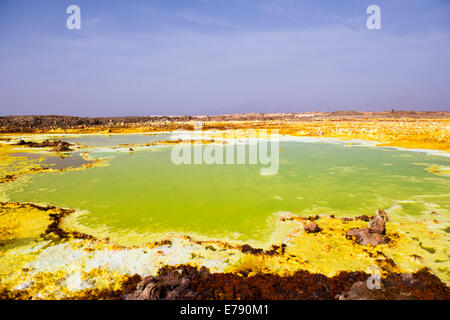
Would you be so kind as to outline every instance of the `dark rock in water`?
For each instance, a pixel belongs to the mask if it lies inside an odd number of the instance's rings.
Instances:
[[[46,140],[40,143],[36,142],[20,140],[16,145],[25,145],[32,148],[39,148],[54,147],[53,151],[62,152],[73,151],[69,148],[71,144],[65,141],[57,140]]]
[[[57,152],[65,152],[72,151],[69,147],[69,145],[66,141],[66,143],[60,142],[53,150]]]
[[[313,222],[305,226],[305,228],[304,228],[307,233],[316,233],[320,231],[321,230],[317,224],[318,223]]]
[[[25,145],[28,143],[24,141],[25,140],[21,140],[15,145]]]

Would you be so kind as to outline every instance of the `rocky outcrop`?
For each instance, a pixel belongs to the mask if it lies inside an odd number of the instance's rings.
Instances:
[[[352,239],[361,245],[371,244],[372,246],[376,246],[380,244],[386,243],[387,239],[385,236],[386,232],[385,224],[388,219],[387,214],[383,210],[379,210],[377,216],[369,222],[368,227],[363,229],[355,228],[348,231],[346,235],[348,238]]]
[[[214,300],[275,300],[292,299],[311,300],[334,299],[439,299],[448,300],[450,296],[449,288],[426,269],[413,274],[403,274],[391,273],[381,280],[380,289],[369,289],[367,281],[371,275],[363,272],[342,272],[333,277],[327,277],[321,274],[315,274],[301,270],[290,276],[283,277],[278,275],[265,273],[249,276],[244,276],[231,273],[211,273],[204,267],[199,269],[188,266],[162,268],[157,276],[150,276],[145,278],[132,289],[122,296],[122,299],[131,300],[173,300],[177,299]]]
[[[308,224],[307,224],[304,229],[307,233],[316,233],[320,232],[321,229],[320,228],[317,224],[318,223],[313,222]]]
[[[72,151],[70,148],[71,144],[65,141],[57,140],[46,140],[42,142],[36,142],[20,140],[16,145],[23,146],[27,146],[33,148],[41,148],[54,147],[53,151],[60,152],[65,152]]]
[[[338,295],[336,298],[340,300],[398,300],[421,299],[432,299],[425,292],[433,288],[441,286],[443,290],[435,297],[438,299],[442,299],[450,293],[448,286],[442,284],[436,277],[432,276],[428,273],[427,269],[425,269],[413,274],[409,273],[393,274],[389,275],[386,279],[381,279],[380,282],[381,285],[379,289],[374,288],[370,289],[370,287],[367,283],[367,281],[360,281],[353,283],[350,289]]]
[[[374,218],[374,219],[370,221],[367,228],[370,233],[380,234],[381,235],[385,235],[386,231],[385,224],[385,220],[382,216],[378,215]]]
[[[189,284],[195,279],[201,278],[204,274],[208,273],[207,268],[201,268],[200,270],[190,267],[181,267],[179,268],[167,268],[161,270],[159,276],[155,277],[151,276],[145,277],[142,281],[138,283],[134,291],[124,295],[122,298],[126,300],[156,300],[165,299],[169,300],[180,299],[193,299],[198,295],[189,288]]]
[[[66,142],[61,142],[59,143],[58,143],[56,147],[52,150],[54,151],[59,152],[66,152],[73,151],[69,148],[69,144]]]

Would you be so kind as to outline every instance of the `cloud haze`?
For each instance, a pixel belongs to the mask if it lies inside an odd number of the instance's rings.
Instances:
[[[450,6],[444,1],[378,1],[382,11],[382,30],[370,31],[366,28],[366,9],[370,2],[348,0],[341,8],[335,2],[323,1],[320,5],[310,1],[193,0],[189,1],[97,1],[72,1],[82,8],[82,30],[65,29],[65,8],[72,2],[62,1],[43,1],[39,4],[23,1],[5,1],[0,6],[0,96],[1,114],[63,114],[93,116],[110,115],[197,114],[214,114],[238,112],[300,112],[304,111],[417,109],[422,110],[450,110],[450,96],[448,85],[450,78]]]

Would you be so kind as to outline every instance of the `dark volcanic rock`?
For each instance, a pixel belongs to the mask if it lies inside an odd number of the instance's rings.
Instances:
[[[386,278],[380,280],[380,289],[368,289],[367,281],[371,275],[363,272],[342,272],[332,278],[319,274],[315,274],[301,270],[290,276],[283,277],[273,274],[267,274],[263,273],[250,276],[242,276],[230,273],[211,273],[205,268],[197,269],[191,266],[163,267],[157,277],[147,277],[123,295],[121,299],[134,300],[161,299],[169,300],[178,299],[213,300],[253,300],[312,299],[316,300],[327,299],[441,299],[446,300],[450,299],[450,292],[448,287],[426,269],[413,274],[400,274],[394,273],[388,274]]]
[[[342,293],[335,298],[342,300],[415,300],[419,299],[424,300],[432,299],[447,300],[450,293],[449,288],[436,277],[430,273],[428,269],[423,269],[415,273],[390,274],[387,278],[380,279],[380,289],[369,289],[367,281],[359,281],[354,283],[349,290]]]
[[[126,300],[152,300],[167,299],[165,300],[186,299],[193,298],[196,294],[188,288],[191,281],[197,277],[199,277],[207,271],[205,268],[198,270],[192,267],[181,267],[179,268],[165,268],[161,269],[159,274],[156,278],[151,276],[145,278],[136,286],[135,290],[129,293],[125,294],[122,298]]]
[[[20,140],[16,145],[23,146],[27,146],[33,148],[39,148],[54,147],[53,151],[62,152],[72,151],[70,148],[71,144],[65,141],[57,140],[46,140],[40,143],[36,142]]]
[[[61,143],[63,142],[59,143],[58,144],[53,150],[59,152],[67,152],[72,150],[70,149],[68,144],[66,143]]]
[[[256,254],[260,254],[264,252],[264,250],[259,248],[254,248],[247,244],[245,244],[241,246],[241,251],[244,253]]]
[[[23,141],[25,140],[21,140],[16,144],[20,146],[23,145],[27,145],[27,142]]]

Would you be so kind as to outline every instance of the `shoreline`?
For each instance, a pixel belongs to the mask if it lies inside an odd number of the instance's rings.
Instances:
[[[178,130],[193,131],[195,122],[202,122],[204,131],[218,130],[275,129],[279,130],[280,135],[299,137],[310,137],[333,138],[344,140],[353,140],[357,139],[375,142],[380,146],[395,147],[410,149],[428,149],[450,152],[450,112],[381,112],[341,113],[278,114],[259,114],[216,116],[182,117],[132,117],[110,118],[83,118],[60,116],[34,116],[0,117],[0,136],[16,136],[42,134],[56,135],[61,134],[121,134],[125,133],[148,134],[163,132],[169,133]]]

